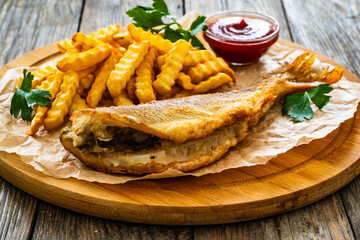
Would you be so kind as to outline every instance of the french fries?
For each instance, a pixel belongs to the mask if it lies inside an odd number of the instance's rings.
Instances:
[[[140,103],[144,103],[155,100],[156,98],[154,90],[152,86],[152,83],[154,79],[154,70],[153,68],[156,56],[157,56],[157,52],[154,48],[150,48],[148,53],[145,57],[143,61],[140,65],[136,71],[136,78],[135,89],[136,87],[135,93]]]
[[[76,94],[76,91],[79,86],[79,82],[80,80],[78,76],[75,72],[70,70],[65,73],[63,77],[63,82],[60,87],[60,92],[57,94],[55,99],[47,113],[46,117],[43,122],[43,124],[46,130],[50,131],[61,126],[64,121],[65,116],[68,114],[69,109]]]
[[[107,58],[110,55],[111,51],[110,47],[106,44],[101,44],[97,46],[86,51],[74,54],[65,55],[61,60],[57,62],[57,68],[62,71],[65,72],[69,70],[75,71],[81,71],[91,67],[96,64],[101,62]]]
[[[163,34],[154,34],[150,31],[146,31],[131,24],[127,26],[127,32],[120,32],[119,24],[109,26],[91,34],[76,33],[70,38],[57,43],[58,50],[65,55],[57,62],[56,67],[48,66],[33,73],[34,77],[31,87],[50,91],[52,104],[48,107],[44,106],[38,106],[27,134],[35,135],[42,123],[45,129],[50,131],[61,126],[65,120],[66,116],[71,116],[73,112],[88,108],[106,107],[139,104],[143,104],[151,101],[182,97],[214,91],[224,85],[231,87],[235,80],[234,72],[223,59],[216,57],[211,51],[194,49],[190,43],[184,40],[179,40],[175,43],[163,38]],[[18,83],[19,88],[23,83],[20,76]]]
[[[136,41],[142,41],[146,40],[150,42],[151,46],[153,46],[160,54],[164,54],[168,52],[172,49],[173,45],[170,41],[163,38],[159,35],[155,35],[153,34],[149,31],[145,31],[140,27],[136,27],[132,24],[127,25],[127,29],[131,37]]]
[[[128,49],[120,60],[115,66],[115,68],[111,73],[109,78],[107,81],[107,87],[110,93],[113,98],[120,96],[121,92],[126,86],[126,84],[130,79],[148,51],[149,43],[148,41],[140,41],[134,43],[130,45]]]
[[[64,73],[60,71],[56,71],[55,73],[48,76],[46,80],[42,82],[40,86],[38,86],[38,89],[43,90],[49,91],[50,95],[51,95],[50,99],[52,102],[55,98],[55,97],[60,90],[60,87],[63,81],[63,79]],[[44,106],[38,106],[36,110],[36,112],[31,122],[31,124],[30,129],[25,133],[32,136],[36,134],[40,127],[43,122],[44,119],[49,108],[50,107]]]
[[[164,64],[161,68],[161,71],[154,82],[153,85],[156,91],[161,95],[165,95],[171,92],[171,87],[175,84],[175,80],[179,73],[182,68],[182,65],[189,51],[192,47],[190,43],[186,41],[181,39],[176,42],[166,58]]]

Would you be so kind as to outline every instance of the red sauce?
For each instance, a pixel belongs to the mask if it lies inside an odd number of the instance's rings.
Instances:
[[[278,38],[278,34],[274,34],[276,27],[269,22],[259,18],[252,17],[230,16],[226,16],[208,20],[207,24],[209,29],[205,32],[204,36],[217,55],[221,56],[227,61],[233,64],[245,65],[258,60],[266,51]]]

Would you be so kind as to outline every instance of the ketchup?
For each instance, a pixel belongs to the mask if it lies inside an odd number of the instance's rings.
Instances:
[[[228,62],[235,65],[246,65],[258,60],[278,38],[278,32],[279,28],[276,19],[274,24],[261,18],[261,14],[260,17],[248,16],[225,16],[210,18],[207,22],[208,29],[205,33],[204,36],[216,54],[224,58]]]

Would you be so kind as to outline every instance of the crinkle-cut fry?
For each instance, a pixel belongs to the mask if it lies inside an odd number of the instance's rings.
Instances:
[[[127,82],[126,86],[126,90],[129,98],[133,103],[137,103],[138,101],[138,100],[135,94],[136,87],[135,86],[136,81],[135,76],[132,76],[128,82]]]
[[[65,116],[67,115],[70,107],[76,94],[76,91],[79,86],[79,82],[80,80],[76,72],[72,71],[67,71],[64,75],[63,82],[60,87],[60,91],[57,95],[51,106],[51,107],[47,113],[47,115],[43,122],[44,128],[49,131],[59,127],[63,124]]]
[[[183,89],[180,87],[176,85],[174,85],[173,87],[172,85],[171,92],[169,94],[163,95],[159,95],[156,97],[160,100],[162,100],[172,98],[177,94],[181,92]]]
[[[101,44],[97,46],[86,51],[80,53],[72,54],[65,55],[61,60],[57,62],[57,68],[62,71],[65,72],[69,70],[75,71],[75,72],[84,70],[103,61],[104,60],[110,55],[111,51],[110,46],[107,44]]]
[[[41,84],[50,74],[54,73],[57,69],[51,66],[46,66],[46,67],[33,72],[32,73],[32,74],[34,77],[32,81],[32,87],[30,88],[34,88]],[[17,86],[20,87],[21,87],[23,81],[23,77],[21,76],[18,81]]]
[[[174,98],[180,98],[190,96],[196,94],[192,91],[186,90],[182,90],[182,91],[174,95]]]
[[[93,82],[94,82],[94,76],[91,74],[89,74],[89,75],[83,78],[78,78],[80,79],[79,86],[77,89],[77,94],[82,94],[83,92],[91,87]]]
[[[82,97],[78,94],[77,93],[73,99],[73,101],[69,109],[69,115],[70,117],[73,113],[73,112],[88,108],[90,107],[86,104],[86,103],[85,99],[81,98]]]
[[[37,88],[43,90],[49,91],[51,95],[50,100],[52,101],[60,90],[60,87],[62,83],[63,79],[64,73],[60,71],[56,71],[55,73],[49,75]],[[41,105],[39,105],[36,109],[35,115],[34,116],[31,122],[31,124],[30,129],[25,133],[32,136],[36,134],[42,124],[47,112],[50,107]]]
[[[190,76],[182,72],[181,71],[178,75],[177,79],[175,80],[176,84],[182,87],[183,89],[188,90],[192,90],[196,87],[194,86],[196,85],[192,84]]]
[[[230,75],[232,71],[228,65],[222,58],[218,57],[214,59],[203,63],[200,63],[195,66],[190,68],[187,74],[191,77],[193,84],[197,84],[207,78],[220,72],[224,72],[228,73],[229,71]]]
[[[58,41],[57,43],[57,47],[60,52],[64,54],[68,51],[67,50],[73,47],[74,47],[72,43],[71,39],[65,39],[61,41]]]
[[[112,43],[113,41],[113,35],[118,33],[120,30],[120,25],[118,24],[114,24],[116,25],[109,25],[105,28],[102,28],[95,32],[90,33],[89,36],[99,41],[101,41],[107,43]]]
[[[163,38],[159,35],[155,35],[153,34],[149,31],[145,31],[140,27],[136,27],[132,24],[129,24],[127,27],[129,33],[132,38],[136,41],[142,41],[147,40],[151,43],[149,44],[154,47],[160,54],[164,54],[168,52],[172,49],[173,45],[170,40],[165,39]]]
[[[217,88],[223,85],[227,84],[229,88],[233,86],[233,82],[232,78],[228,75],[224,73],[219,73],[215,75],[214,75],[196,85],[194,89],[193,90],[194,93],[205,93],[209,91]]]
[[[90,67],[81,71],[76,72],[78,75],[80,79],[86,77],[90,74],[91,74],[95,75],[92,73],[94,73],[98,66],[99,65],[94,65]]]
[[[103,42],[97,40],[92,37],[89,36],[84,34],[85,33],[77,32],[79,33],[75,33],[72,37],[72,44],[74,45],[79,44],[83,45],[88,48],[93,48],[101,44],[103,44]]]
[[[86,99],[86,101],[89,105],[92,109],[93,108],[97,107],[106,89],[106,84],[111,72],[115,67],[116,63],[118,62],[120,58],[118,54],[117,54],[113,51],[110,56],[104,63],[101,67],[93,83]]]
[[[200,63],[205,63],[203,62],[209,61],[217,57],[210,51],[208,50],[199,50],[197,51],[190,51],[186,58],[183,64],[183,68],[188,68],[193,67]]]
[[[116,106],[129,105],[133,105],[133,103],[130,99],[127,94],[127,92],[124,88],[121,92],[121,94],[117,97],[113,98],[113,102]]]
[[[130,79],[132,75],[134,75],[135,70],[139,65],[142,61],[145,55],[147,54],[149,46],[149,41],[139,41],[141,42],[136,42],[130,45],[128,49],[123,56],[115,66],[115,67],[111,72],[110,76],[107,81],[107,88],[113,98],[120,96],[122,90],[125,89],[126,84]]]
[[[161,69],[161,68],[164,64],[165,63],[165,59],[166,59],[168,55],[167,54],[163,54],[163,55],[158,56],[156,60],[157,68]]]
[[[161,72],[157,75],[156,79],[153,83],[153,86],[157,92],[161,95],[165,95],[171,92],[171,87],[175,84],[175,80],[177,77],[182,67],[183,62],[189,51],[192,47],[190,43],[184,40],[180,39],[174,45],[174,46],[168,54],[164,64],[161,68]]]
[[[148,53],[145,57],[142,63],[141,63],[136,71],[136,79],[135,88],[136,86],[135,94],[140,103],[144,103],[156,100],[156,98],[154,90],[152,86],[152,84],[154,80],[154,68],[153,70],[155,60],[157,55],[157,52],[155,48],[151,47],[150,48]]]
[[[345,72],[346,71],[342,68],[338,66],[336,66],[331,72],[327,73],[326,74],[324,78],[320,81],[325,82],[331,84],[335,83],[344,76]]]
[[[128,48],[133,42],[134,44],[134,39],[130,36],[129,32],[124,32],[122,33],[118,33],[114,35],[113,36],[113,40],[120,45],[125,48]]]

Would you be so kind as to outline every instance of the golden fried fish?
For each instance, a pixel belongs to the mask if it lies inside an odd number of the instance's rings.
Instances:
[[[211,163],[219,159],[232,147],[246,137],[249,127],[256,125],[278,98],[297,90],[307,90],[324,82],[333,83],[339,81],[345,72],[339,66],[329,73],[317,75],[310,74],[310,69],[314,58],[313,54],[305,53],[297,58],[284,73],[276,75],[253,87],[245,89],[227,92],[193,96],[182,98],[151,102],[139,105],[92,109],[86,109],[74,113],[71,118],[73,122],[71,129],[63,129],[60,139],[64,147],[89,166],[103,172],[112,173],[144,174],[149,173],[161,172],[171,168],[186,172],[193,170]],[[300,80],[306,80],[306,82],[297,82]]]

